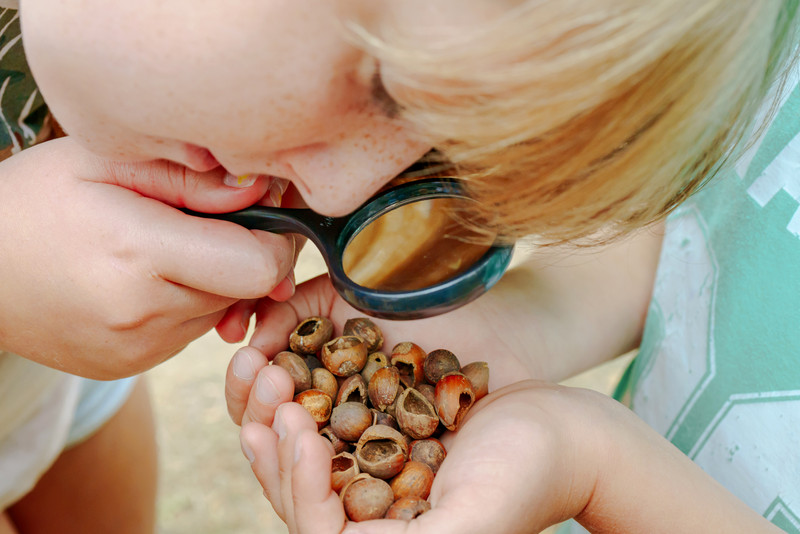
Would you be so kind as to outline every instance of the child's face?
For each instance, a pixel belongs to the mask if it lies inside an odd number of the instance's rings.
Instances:
[[[404,122],[387,114],[374,94],[375,62],[347,43],[338,28],[331,0],[237,0],[233,2],[209,2],[205,0],[138,0],[134,2],[27,0],[21,10],[25,48],[45,99],[66,130],[92,150],[111,158],[127,160],[170,159],[200,171],[215,167],[217,162],[233,174],[268,174],[290,179],[313,209],[328,215],[346,214],[429,149]],[[420,1],[409,2],[409,9],[419,8]]]

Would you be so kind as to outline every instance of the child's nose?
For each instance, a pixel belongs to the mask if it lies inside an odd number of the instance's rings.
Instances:
[[[309,207],[321,214],[332,216],[341,216],[352,212],[367,200],[384,185],[420,158],[431,148],[428,143],[414,139],[405,129],[395,127],[367,133],[355,134],[332,143],[307,147],[292,152],[287,159],[297,177],[294,182]]]

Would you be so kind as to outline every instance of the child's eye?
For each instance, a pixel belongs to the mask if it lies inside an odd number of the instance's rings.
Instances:
[[[378,64],[371,80],[371,96],[373,101],[382,111],[387,117],[392,118],[397,116],[401,108],[399,104],[395,101],[387,91],[383,83]]]

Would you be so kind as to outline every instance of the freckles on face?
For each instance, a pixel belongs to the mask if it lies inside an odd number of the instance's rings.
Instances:
[[[326,144],[300,148],[283,154],[284,161],[290,166],[295,177],[293,181],[309,206],[317,212],[331,216],[340,216],[352,212],[388,182],[426,153],[431,148],[427,142],[416,139],[404,124],[390,119],[372,111],[364,117],[364,125],[341,134],[333,141]]]

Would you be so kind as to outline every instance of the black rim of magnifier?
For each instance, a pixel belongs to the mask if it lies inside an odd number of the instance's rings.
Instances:
[[[403,320],[423,318],[444,313],[472,301],[491,287],[501,278],[511,260],[513,245],[496,243],[468,269],[443,282],[425,288],[406,291],[392,291],[372,289],[360,285],[346,276],[342,263],[343,252],[354,236],[368,224],[384,214],[409,203],[436,198],[462,198],[471,200],[460,180],[449,178],[427,178],[399,185],[378,194],[352,214],[344,217],[324,217],[308,209],[274,208],[255,206],[231,213],[211,214],[182,210],[192,215],[230,221],[251,229],[265,230],[274,233],[299,233],[311,240],[321,252],[326,263],[333,286],[348,303],[363,312],[376,317]]]

